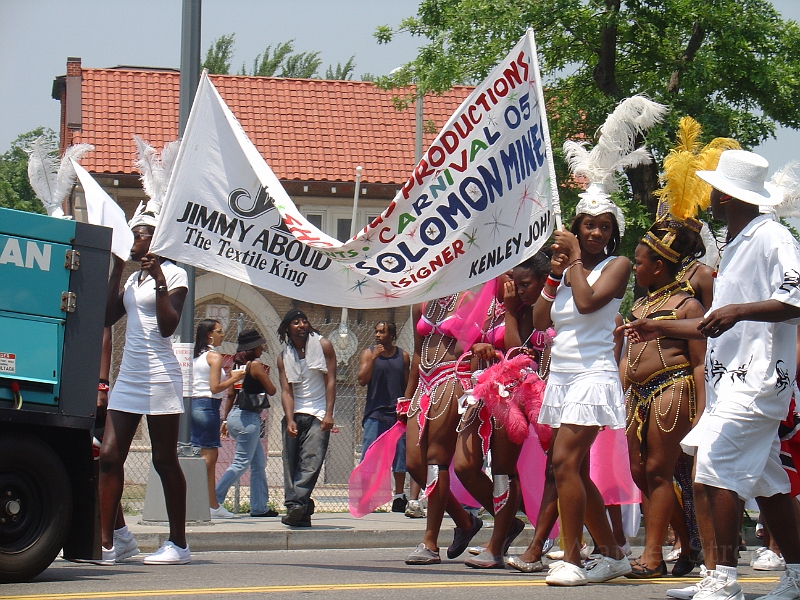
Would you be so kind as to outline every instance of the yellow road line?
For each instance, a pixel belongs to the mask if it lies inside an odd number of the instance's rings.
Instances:
[[[532,580],[515,577],[507,581],[501,580],[439,581],[382,583],[346,584],[285,585],[218,588],[143,590],[110,591],[104,592],[86,592],[0,596],[0,600],[49,600],[53,598],[64,599],[128,598],[228,594],[333,591],[407,589],[430,589],[450,587],[474,588],[483,587],[543,587],[547,585],[542,577]],[[677,584],[697,582],[697,578],[659,578],[661,579],[639,580],[620,579],[607,585]],[[747,577],[737,579],[743,583],[772,583],[778,580],[774,577]]]

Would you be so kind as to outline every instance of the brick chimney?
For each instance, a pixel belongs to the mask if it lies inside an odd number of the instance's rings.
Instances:
[[[82,125],[82,95],[81,90],[82,70],[80,57],[67,57],[67,72],[62,84],[61,94],[60,150],[62,154],[67,147],[72,144],[73,135],[75,130],[80,130]]]

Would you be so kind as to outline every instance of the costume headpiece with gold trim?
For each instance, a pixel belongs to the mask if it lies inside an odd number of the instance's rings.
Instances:
[[[664,160],[664,171],[661,177],[664,186],[655,192],[659,200],[655,222],[642,238],[642,242],[668,261],[675,263],[680,262],[680,255],[671,248],[679,227],[686,226],[700,234],[703,225],[696,217],[699,211],[707,209],[709,205],[711,186],[695,175],[698,170],[711,170],[715,169],[722,151],[730,149],[738,149],[739,145],[735,140],[728,138],[716,138],[702,148],[698,140],[701,133],[701,125],[691,117],[685,116],[680,119],[675,146]]]

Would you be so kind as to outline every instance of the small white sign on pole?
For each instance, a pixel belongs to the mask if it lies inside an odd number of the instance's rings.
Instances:
[[[176,357],[180,365],[183,381],[183,396],[186,398],[191,397],[193,384],[193,355],[194,343],[189,343],[173,342],[173,349]]]

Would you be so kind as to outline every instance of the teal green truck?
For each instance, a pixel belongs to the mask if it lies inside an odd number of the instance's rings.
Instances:
[[[95,418],[111,240],[110,228],[0,208],[0,582],[28,581],[46,569],[63,549],[65,559],[89,559],[99,557],[99,510],[96,475],[92,450],[92,430]]]

